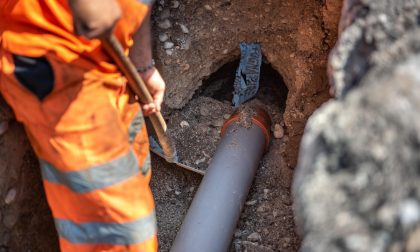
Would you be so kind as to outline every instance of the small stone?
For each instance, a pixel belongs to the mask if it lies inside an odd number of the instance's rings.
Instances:
[[[218,120],[213,121],[212,125],[216,127],[222,127],[224,123],[224,120],[220,119],[216,119]]]
[[[247,241],[248,240],[252,242],[257,242],[261,240],[261,235],[259,233],[255,232],[251,234],[247,237]]]
[[[279,214],[277,210],[273,210],[272,214],[275,219],[278,215]]]
[[[293,240],[289,237],[285,237],[284,239],[283,237],[283,241],[287,243],[289,243]]]
[[[285,205],[289,206],[292,205],[292,202],[290,197],[286,195],[283,194],[279,196],[281,197],[279,198],[281,202]]]
[[[179,24],[180,27],[183,33],[188,34],[189,33],[189,29],[183,24]]]
[[[18,215],[16,214],[11,214],[4,216],[3,223],[5,227],[10,229],[14,227],[18,221]]]
[[[235,239],[236,238],[240,238],[242,235],[242,231],[238,229],[237,229],[234,234]]]
[[[184,63],[183,68],[184,71],[188,71],[190,69],[190,65],[189,64],[185,64]]]
[[[169,50],[165,50],[166,54],[169,56],[171,56],[172,55],[174,50],[172,49],[167,49]]]
[[[160,15],[160,17],[159,15],[160,20],[165,20],[169,18],[170,16],[170,10],[168,9],[164,9]]]
[[[221,53],[226,54],[228,53],[228,49],[224,49],[226,50],[222,50],[224,51]]]
[[[274,136],[276,139],[280,139],[281,138],[284,136],[284,131],[280,124],[275,124],[274,129]]]
[[[190,193],[194,192],[195,188],[196,187],[190,187],[189,190]]]
[[[264,189],[263,199],[264,197],[264,199],[268,199],[269,189]]]
[[[186,121],[181,121],[180,126],[182,127],[180,128],[185,128],[190,127],[189,123]]]
[[[0,136],[4,134],[8,129],[9,128],[9,124],[8,121],[4,121],[0,122]]]
[[[213,8],[209,5],[208,4],[204,5],[204,8],[209,11],[213,10],[211,9]]]
[[[181,192],[176,190],[175,192],[175,196],[176,194],[177,196],[181,194]]]
[[[230,115],[228,114],[224,114],[223,117],[225,120],[229,119],[230,117]]]
[[[202,153],[205,157],[210,158],[212,157],[204,151],[202,151]]]
[[[251,206],[256,204],[257,202],[257,200],[250,200],[252,201],[248,201],[245,203],[247,206]]]
[[[209,128],[208,125],[204,124],[200,124],[197,126],[197,130],[198,132],[206,134],[210,132],[211,133]]]
[[[181,49],[184,50],[189,50],[191,46],[191,37],[190,39],[189,37],[185,39],[181,44]]]
[[[283,248],[287,248],[289,245],[291,241],[291,238],[287,237],[286,237],[282,239],[282,244]]]
[[[4,200],[5,204],[7,204],[7,205],[12,203],[15,200],[17,192],[15,188],[14,190],[13,188],[9,190]]]
[[[411,228],[419,221],[420,217],[420,210],[419,206],[416,201],[412,200],[405,200],[401,205],[399,211],[399,218],[403,227],[407,229]]]
[[[165,184],[165,187],[167,191],[172,191],[173,189],[167,184]]]
[[[172,27],[172,23],[167,19],[163,21],[158,23],[158,27],[162,29],[168,29]]]
[[[160,34],[159,35],[159,40],[160,42],[164,42],[168,40],[169,38],[169,37],[166,33],[162,33]]]
[[[204,158],[199,159],[195,161],[195,164],[198,165],[205,162],[206,160],[205,156]]]
[[[178,7],[179,9],[180,3],[180,2],[175,0],[175,1],[172,2],[172,4],[171,8],[177,9]]]
[[[174,43],[169,41],[166,41],[163,46],[165,50],[166,49],[172,49],[174,47]]]
[[[206,106],[201,106],[200,109],[200,115],[203,116],[208,116],[210,113],[209,108]]]
[[[257,209],[257,212],[260,213],[266,212],[270,210],[270,208],[268,204],[262,203],[264,204],[260,205]]]

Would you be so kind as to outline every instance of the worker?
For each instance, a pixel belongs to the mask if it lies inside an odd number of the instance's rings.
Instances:
[[[1,36],[0,59],[0,89],[4,98],[13,110],[18,121],[22,122],[35,152],[39,158],[46,196],[51,209],[59,238],[61,251],[81,252],[90,251],[157,251],[155,207],[149,184],[151,173],[148,140],[142,112],[146,115],[160,110],[165,84],[152,59],[151,47],[150,18],[151,0],[1,0],[0,5],[0,32]],[[113,32],[127,51],[152,94],[154,102],[140,106],[128,88],[126,80],[103,49],[100,39],[109,36]],[[7,127],[3,121],[0,132],[4,132]]]

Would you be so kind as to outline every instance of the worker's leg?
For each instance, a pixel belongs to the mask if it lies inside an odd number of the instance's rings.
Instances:
[[[134,95],[127,90],[123,90],[123,92],[119,95],[117,103],[119,112],[121,116],[121,119],[127,130],[129,138],[129,142],[132,146],[132,147],[138,158],[140,163],[144,163],[145,165],[140,168],[142,172],[147,178],[150,183],[151,171],[150,160],[149,145],[148,136],[143,115],[140,106],[137,101],[134,100]]]
[[[14,110],[18,119],[23,122],[35,151],[40,159],[42,174],[47,198],[52,211],[60,238],[61,251],[140,251],[151,252],[157,251],[156,226],[153,198],[148,184],[150,178],[147,137],[143,126],[132,146],[129,142],[127,127],[128,114],[136,112],[133,106],[126,110],[120,108],[126,103],[119,99],[124,81],[115,77],[106,81],[101,76],[68,64],[62,64],[50,54],[47,60],[31,59],[21,61],[9,54],[3,61],[4,73],[1,79],[1,89],[5,98]],[[39,75],[39,64],[52,70]],[[40,85],[46,89],[35,90]],[[52,83],[52,87],[48,89],[46,85]]]

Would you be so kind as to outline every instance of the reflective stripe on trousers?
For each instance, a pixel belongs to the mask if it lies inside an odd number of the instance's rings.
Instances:
[[[51,183],[55,183],[64,185],[74,192],[80,193],[93,191],[97,189],[101,189],[115,184],[124,181],[132,176],[137,175],[140,171],[138,165],[137,159],[134,152],[131,150],[128,154],[104,164],[95,166],[78,171],[66,172],[61,172],[46,161],[40,161],[41,170],[43,178]],[[150,156],[148,156],[141,169],[142,170],[150,170]]]
[[[91,244],[106,244],[131,245],[141,243],[150,239],[156,234],[156,222],[155,211],[151,213],[135,220],[122,223],[97,222],[88,222],[78,223],[68,219],[55,218],[55,222],[58,234],[62,238],[72,243]],[[81,198],[86,193],[105,188],[120,183],[133,176],[138,176],[141,170],[149,170],[150,164],[150,157],[147,157],[142,168],[138,168],[138,163],[134,151],[130,150],[128,154],[106,163],[77,171],[67,172],[63,172],[53,166],[45,161],[40,161],[43,179],[53,184],[58,184],[66,187],[75,193],[79,193]]]
[[[80,223],[76,223],[69,220],[59,219],[54,219],[59,236],[67,240],[72,243],[93,244],[108,244],[131,245],[141,243],[150,239],[156,234],[156,222],[155,211],[150,214],[134,221],[125,223],[106,223],[100,222]]]

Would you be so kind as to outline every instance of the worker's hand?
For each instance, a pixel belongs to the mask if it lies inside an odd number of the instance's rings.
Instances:
[[[76,35],[84,36],[89,39],[98,38],[102,38],[111,34],[114,27],[116,23],[121,16],[121,8],[116,0],[69,0],[69,4],[73,13],[74,25],[74,31]]]
[[[152,114],[161,110],[161,105],[163,101],[164,94],[165,88],[165,83],[159,72],[156,68],[151,69],[151,70],[141,74],[141,76],[143,79],[147,87],[153,98],[154,102],[149,104],[143,104],[142,107],[143,112],[145,116]]]

